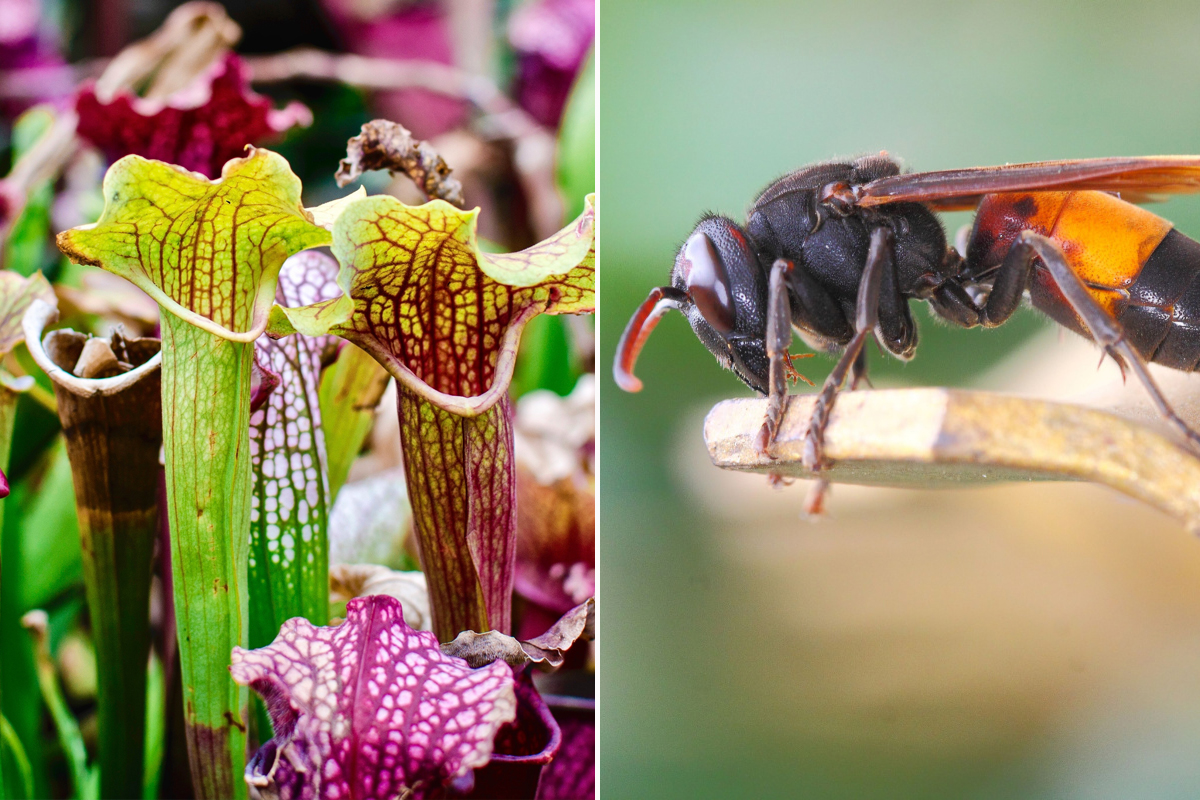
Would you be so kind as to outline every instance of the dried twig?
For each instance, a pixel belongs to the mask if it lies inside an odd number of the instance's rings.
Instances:
[[[182,4],[170,14],[159,29],[146,38],[128,46],[111,61],[97,80],[95,93],[103,101],[109,101],[119,91],[147,84],[143,97],[154,99],[164,98],[187,86],[202,72],[222,58],[241,37],[240,27],[230,19],[219,3],[197,1]]]
[[[347,144],[347,158],[341,161],[335,176],[338,186],[344,186],[366,171],[385,169],[393,174],[401,172],[409,176],[429,199],[438,198],[460,207],[463,203],[462,184],[451,176],[451,169],[431,145],[413,137],[410,131],[400,124],[386,120],[376,119],[363,125],[359,135],[350,139]]]
[[[1148,503],[1182,521],[1190,529],[1200,531],[1200,460],[1175,441],[1141,424],[1092,408],[981,392],[944,389],[856,391],[841,396],[827,428],[825,450],[833,465],[820,474],[832,482],[924,486],[1035,479],[1083,479],[1104,484]],[[705,439],[714,464],[723,468],[799,477],[813,477],[802,465],[805,437],[815,395],[792,396],[769,458],[759,453],[753,441],[762,423],[766,400],[727,400],[714,407],[705,421]]]

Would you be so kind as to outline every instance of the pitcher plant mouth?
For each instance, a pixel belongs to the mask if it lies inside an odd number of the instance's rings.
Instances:
[[[161,368],[162,358],[161,350],[148,360],[129,371],[113,377],[87,379],[78,377],[52,359],[44,347],[43,340],[46,327],[58,320],[58,308],[40,299],[33,302],[24,316],[22,324],[27,346],[31,356],[41,369],[58,385],[81,397],[108,396],[116,395],[149,374]]]
[[[337,334],[376,359],[397,381],[402,450],[421,559],[428,575],[435,634],[447,641],[465,630],[509,630],[515,565],[516,484],[511,402],[508,395],[522,329],[537,314],[587,313],[595,309],[595,203],[589,196],[582,214],[549,238],[517,254],[482,253],[476,238],[477,211],[464,212],[439,199],[411,207],[391,197],[379,196],[347,201],[332,226],[332,250],[339,263],[340,297],[297,308],[274,307],[268,333],[272,336]]]
[[[420,206],[408,206],[393,198],[377,196],[346,201],[332,226],[333,250],[342,268],[337,279],[343,296],[299,308],[273,307],[266,333],[276,339],[297,332],[310,336],[335,333],[371,354],[397,381],[421,398],[457,416],[475,417],[487,412],[505,395],[511,382],[522,330],[539,313],[586,313],[594,309],[594,261],[595,205],[590,196],[582,215],[548,239],[518,253],[499,254],[482,252],[476,238],[477,209],[466,213],[439,199]],[[475,366],[456,381],[439,374],[434,349],[445,359],[453,355]],[[446,286],[457,280],[468,300],[450,299]],[[475,321],[454,304],[475,302]],[[424,323],[417,314],[438,315],[436,322]],[[454,330],[453,336],[437,333],[439,325]]]
[[[395,378],[405,387],[421,398],[454,415],[469,418],[477,417],[487,412],[506,396],[513,377],[521,334],[528,322],[542,312],[534,307],[527,307],[518,314],[504,333],[494,367],[495,373],[491,385],[481,394],[465,396],[439,391],[431,386],[374,338],[347,333],[346,339],[373,356]]]
[[[102,267],[133,282],[168,312],[202,330],[232,342],[253,343],[267,328],[274,299],[278,271],[288,253],[329,243],[329,235],[300,204],[301,184],[283,158],[268,150],[247,145],[247,156],[226,162],[219,178],[211,179],[184,168],[131,155],[116,161],[106,173],[103,186],[105,206],[99,221],[57,234],[58,248],[76,263]],[[201,242],[200,219],[209,237],[218,229],[236,230],[240,225],[262,225],[262,241],[226,242],[227,250],[208,253],[183,253],[182,242]],[[159,243],[152,234],[155,226],[165,225],[177,238]],[[142,250],[137,244],[148,239]]]

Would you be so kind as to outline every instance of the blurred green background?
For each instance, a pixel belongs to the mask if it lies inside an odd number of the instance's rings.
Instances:
[[[651,287],[666,284],[675,249],[706,209],[740,218],[755,193],[784,172],[815,160],[887,149],[916,171],[1058,158],[1200,152],[1200,3],[679,2],[603,0],[600,11],[601,350],[601,791],[605,797],[1036,798],[1195,797],[1200,789],[1200,545],[1168,519],[1096,486],[1049,484],[927,492],[835,487],[830,518],[813,525],[800,519],[804,487],[772,493],[761,476],[725,475],[708,464],[701,437],[702,414],[718,399],[751,394],[699,344],[680,315],[664,318],[638,363],[645,391],[627,396],[608,378],[614,347],[626,321]],[[1051,379],[1079,366],[1079,354],[1031,310],[996,331],[960,331],[938,325],[920,308],[921,346],[908,366],[871,352],[874,385],[998,385],[992,368],[1011,357],[1006,375],[1035,374],[1029,365],[1062,345],[1067,360],[1035,368]],[[1200,200],[1184,198],[1153,207],[1192,236],[1200,236]],[[818,382],[833,363],[820,357],[797,365]],[[949,235],[971,218],[962,214],[945,217]],[[1083,353],[1083,371],[1094,372],[1095,354]]]

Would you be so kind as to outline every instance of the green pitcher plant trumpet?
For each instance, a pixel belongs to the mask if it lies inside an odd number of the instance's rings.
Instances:
[[[216,181],[160,162],[127,155],[110,167],[103,183],[105,208],[98,222],[58,234],[58,247],[75,262],[100,266],[131,281],[158,302],[162,310],[162,376],[163,440],[172,567],[189,757],[197,796],[205,798],[246,797],[246,786],[240,778],[245,766],[247,691],[230,680],[228,669],[232,648],[248,646],[247,562],[250,521],[250,387],[255,341],[266,325],[280,267],[288,255],[329,242],[329,235],[300,204],[301,184],[282,157],[267,150],[250,148],[246,157],[229,161]]]

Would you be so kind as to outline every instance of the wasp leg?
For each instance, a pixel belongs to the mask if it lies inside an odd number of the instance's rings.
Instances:
[[[890,265],[881,271],[880,281],[879,300],[877,311],[877,330],[879,343],[889,351],[902,360],[909,360],[915,352],[918,339],[917,326],[912,316],[909,300],[901,291],[897,271],[894,266]],[[891,260],[895,261],[893,252]]]
[[[932,310],[948,322],[963,328],[972,328],[981,324],[983,313],[965,289],[956,282],[947,282],[936,289],[932,295],[927,299]]]
[[[868,387],[874,388],[867,374],[867,349],[864,347],[860,352],[858,357],[855,361],[850,374],[850,383],[851,391],[857,390],[860,384],[865,382]]]
[[[764,455],[769,455],[769,447],[775,438],[786,408],[788,395],[787,377],[790,364],[788,353],[792,337],[790,324],[791,310],[786,281],[795,269],[791,261],[777,258],[772,267],[769,282],[766,346],[769,363],[768,403],[766,417],[755,441],[756,450]],[[772,475],[772,482],[776,483],[777,476]]]
[[[804,464],[809,470],[818,471],[824,466],[823,441],[826,426],[838,394],[877,324],[884,270],[895,271],[894,236],[889,228],[877,228],[872,231],[870,248],[859,288],[856,307],[856,332],[824,383],[813,410],[805,443]]]
[[[1060,290],[1086,325],[1094,340],[1119,362],[1125,360],[1144,387],[1161,415],[1185,437],[1193,450],[1200,452],[1200,436],[1181,418],[1175,413],[1151,376],[1141,355],[1125,337],[1122,327],[1096,302],[1079,277],[1071,268],[1061,250],[1051,239],[1025,230],[1020,236],[1013,249],[1021,248],[1029,252],[1025,257],[1032,261],[1033,254],[1039,256],[1050,272]]]
[[[1075,284],[1091,306],[1105,318],[1110,318],[1092,299],[1068,265],[1053,241],[1030,231],[1024,231],[1009,250],[997,272],[981,314],[980,323],[985,327],[995,327],[1008,320],[1017,309],[1027,288],[1035,259],[1040,253],[1033,243],[1033,239],[1042,239],[1048,247],[1057,252],[1063,268],[1072,277],[1066,280]],[[1056,281],[1061,286],[1064,279],[1058,277],[1052,269]],[[1072,305],[1076,306],[1076,301],[1066,294]]]
[[[777,367],[787,371],[787,352],[791,339],[790,322],[819,332],[819,338],[837,346],[844,346],[850,342],[854,333],[841,308],[825,288],[803,269],[784,259],[777,259],[772,266],[768,298],[768,327],[766,339],[771,368],[766,419],[755,440],[756,448],[761,454],[769,456],[769,448],[775,437],[785,409],[787,387],[775,371]]]

